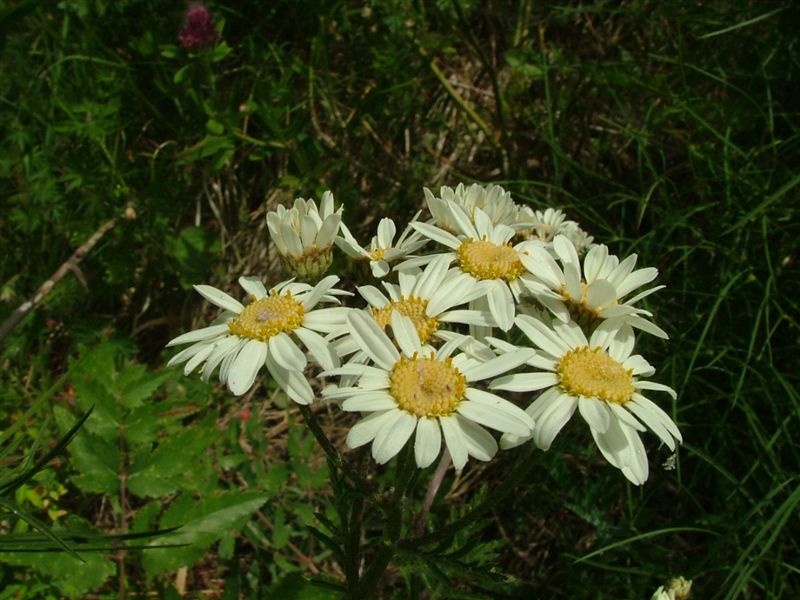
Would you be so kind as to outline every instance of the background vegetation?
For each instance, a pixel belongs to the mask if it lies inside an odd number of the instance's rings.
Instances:
[[[552,452],[535,454],[536,467],[502,512],[491,516],[479,542],[424,578],[437,597],[645,598],[671,575],[691,577],[697,598],[789,598],[800,589],[798,325],[798,183],[798,63],[800,8],[793,2],[659,1],[587,2],[242,1],[209,3],[221,36],[215,45],[192,53],[176,44],[185,5],[157,0],[18,0],[0,9],[0,320],[11,314],[97,229],[114,217],[115,223],[80,264],[0,344],[0,418],[19,444],[6,463],[64,433],[90,405],[96,408],[67,454],[15,492],[14,501],[59,531],[118,534],[182,525],[175,549],[83,551],[84,565],[68,554],[0,553],[0,598],[127,596],[289,597],[301,577],[339,578],[340,567],[308,529],[333,518],[325,462],[296,413],[268,382],[241,399],[164,367],[166,341],[212,314],[189,286],[200,281],[231,290],[238,275],[253,273],[275,283],[283,278],[267,239],[264,214],[278,203],[332,189],[350,227],[365,240],[381,215],[408,219],[422,204],[421,187],[489,180],[509,188],[517,202],[562,208],[612,250],[658,267],[666,287],[649,303],[671,341],[643,340],[643,351],[680,397],[671,410],[687,440],[672,471],[657,467],[669,457],[649,440],[653,473],[644,488],[636,489],[603,461],[580,426],[569,427]],[[486,466],[470,465],[460,478],[448,477],[432,518],[458,515],[505,477],[509,458],[502,456]],[[382,594],[404,598],[406,586],[419,565],[397,565]],[[24,534],[28,526],[5,515],[0,532]],[[34,416],[24,412],[46,393],[49,399]]]

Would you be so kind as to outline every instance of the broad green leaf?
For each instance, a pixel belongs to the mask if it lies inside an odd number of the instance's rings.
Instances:
[[[167,509],[160,522],[161,528],[180,527],[175,533],[152,539],[150,545],[155,546],[162,544],[186,544],[186,547],[162,549],[154,548],[143,553],[143,562],[145,569],[150,577],[192,564],[204,555],[207,549],[227,532],[240,529],[254,512],[267,500],[268,496],[258,492],[222,492],[220,494],[196,502],[192,494],[184,494]]]

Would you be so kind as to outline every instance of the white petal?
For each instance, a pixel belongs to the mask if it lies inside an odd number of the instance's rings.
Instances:
[[[625,279],[621,284],[617,286],[617,293],[621,299],[622,298],[632,291],[654,280],[658,274],[658,270],[652,267],[648,267],[633,272],[625,278]]]
[[[503,282],[498,281],[491,287],[487,296],[490,313],[497,323],[497,326],[504,331],[510,330],[514,323],[515,309],[515,304],[514,299],[507,285]]]
[[[414,446],[415,459],[418,467],[423,468],[428,467],[439,455],[441,447],[441,433],[438,419],[423,417],[418,420]]]
[[[220,325],[214,325],[185,333],[175,338],[167,343],[166,347],[201,341],[210,340],[228,332],[228,324],[222,324]]]
[[[396,455],[404,446],[416,428],[417,422],[417,417],[403,411],[398,411],[393,421],[386,423],[377,434],[372,446],[372,455],[378,464],[384,464]]]
[[[370,261],[370,268],[373,276],[378,279],[381,279],[387,275],[390,271],[390,267],[389,263],[384,260],[379,260],[377,261]]]
[[[331,275],[324,278],[316,284],[311,292],[302,297],[302,303],[305,310],[309,311],[318,303],[322,296],[326,294],[339,280],[338,276],[334,275]]]
[[[452,218],[460,232],[469,238],[480,239],[480,236],[474,226],[469,216],[460,205],[453,202],[448,202],[447,208]]]
[[[450,416],[439,418],[446,445],[451,456],[455,470],[462,470],[467,461],[468,457],[468,449],[461,429],[455,416]]]
[[[489,384],[490,389],[496,389],[515,392],[534,391],[557,385],[559,380],[555,373],[541,372],[531,372],[529,373],[522,373],[505,376],[494,380]]]
[[[346,411],[351,412],[370,412],[390,410],[398,407],[397,404],[389,394],[384,391],[376,391],[371,394],[366,394],[350,397],[342,403],[341,408]]]
[[[304,353],[299,349],[294,341],[286,334],[281,332],[270,338],[267,343],[271,354],[277,364],[287,370],[302,372],[308,363]]]
[[[670,387],[663,384],[650,381],[640,380],[635,383],[637,388],[642,389],[646,389],[665,392],[670,395],[673,399],[677,399],[677,393]]]
[[[303,327],[299,327],[293,332],[304,344],[314,359],[323,369],[328,370],[333,369],[339,366],[339,357],[333,349],[331,345],[327,342],[317,333]]]
[[[417,296],[424,298],[429,298],[442,283],[444,277],[448,270],[451,259],[446,255],[438,255],[427,266],[420,277],[417,280],[412,293]]]
[[[383,412],[372,413],[354,425],[348,433],[346,440],[346,445],[350,448],[357,448],[371,442],[386,422],[393,421],[399,411],[395,409]]]
[[[458,415],[456,415],[457,422],[460,428],[469,455],[474,457],[479,460],[484,461],[490,460],[497,453],[497,444],[491,434],[481,427],[469,420]]]
[[[339,229],[341,221],[341,215],[337,213],[326,217],[317,234],[316,242],[318,247],[324,248],[330,246],[335,236]]]
[[[635,401],[631,401],[626,403],[624,407],[635,415],[652,431],[657,435],[662,442],[666,444],[671,451],[675,451],[675,441],[673,437],[667,429],[661,416],[646,406]]]
[[[530,340],[540,348],[552,356],[558,358],[562,357],[570,348],[553,330],[534,318],[527,315],[518,315],[515,320],[516,324]]]
[[[353,310],[346,318],[351,328],[351,334],[359,344],[360,348],[377,364],[387,371],[391,369],[399,359],[399,354],[396,348],[374,320],[363,312]]]
[[[596,279],[599,272],[608,255],[608,248],[604,245],[598,244],[589,249],[584,260],[584,274],[586,281],[590,284]]]
[[[313,218],[307,215],[301,215],[299,220],[300,230],[300,235],[301,243],[304,248],[311,248],[315,242],[317,233],[317,226]]]
[[[235,396],[243,395],[253,385],[256,376],[259,370],[264,364],[267,353],[267,344],[259,340],[249,340],[240,351],[231,365],[227,378],[228,387]]]
[[[226,310],[239,314],[244,308],[242,304],[224,292],[208,285],[195,285],[193,288],[205,298],[217,306]]]
[[[468,382],[477,381],[493,377],[513,369],[523,364],[532,358],[536,352],[529,348],[519,348],[518,350],[504,354],[488,361],[466,368],[463,373]]]
[[[659,416],[662,422],[667,429],[677,440],[682,442],[682,436],[677,426],[667,414],[666,412],[653,402],[640,394],[634,394],[633,401],[640,405],[644,406]]]
[[[306,313],[303,319],[303,326],[321,333],[331,333],[347,327],[346,315],[354,309],[343,307],[333,307],[329,308],[319,309]]]
[[[394,222],[389,218],[384,218],[380,220],[377,231],[377,236],[378,246],[381,248],[387,248],[391,246],[394,237],[396,233],[396,228]]]
[[[445,246],[455,250],[459,248],[461,243],[460,240],[448,232],[435,226],[422,222],[415,222],[411,224],[415,229],[425,236]]]
[[[257,277],[246,277],[244,276],[239,278],[239,283],[244,290],[249,294],[253,296],[258,300],[266,296],[267,295],[267,291],[261,279]]]
[[[605,402],[592,398],[580,397],[578,404],[578,408],[581,415],[588,424],[594,429],[601,433],[605,433],[609,428],[611,421],[611,415],[608,407]]]
[[[214,349],[214,344],[209,344],[193,356],[186,364],[184,368],[184,375],[188,375],[194,371],[201,363],[207,359]]]
[[[587,293],[586,304],[592,308],[597,308],[612,304],[617,298],[617,293],[614,287],[608,281],[600,279],[593,282],[587,286],[586,293]]]
[[[519,415],[513,414],[509,408],[499,409],[493,408],[483,403],[466,400],[460,402],[456,410],[461,415],[471,420],[501,432],[522,436],[530,435],[532,430],[530,417],[519,408]]]
[[[288,397],[298,404],[305,405],[312,404],[314,397],[314,393],[305,376],[300,372],[285,369],[278,364],[270,352],[267,352],[266,365],[270,373],[275,380]]]
[[[570,419],[574,413],[578,403],[576,399],[566,394],[561,394],[544,412],[540,417],[535,418],[536,424],[534,431],[534,438],[537,446],[543,450],[548,450],[557,435]]]
[[[549,288],[553,290],[558,290],[564,282],[564,277],[563,272],[549,253],[539,248],[529,250],[525,253],[520,253],[520,260],[527,270],[540,280]]]
[[[391,325],[395,340],[405,356],[410,357],[421,351],[421,342],[416,328],[410,318],[394,310],[391,315]]]
[[[608,403],[607,406],[616,419],[630,428],[643,432],[647,430],[645,426],[637,420],[635,416],[630,412],[626,410],[620,405],[616,403]]]

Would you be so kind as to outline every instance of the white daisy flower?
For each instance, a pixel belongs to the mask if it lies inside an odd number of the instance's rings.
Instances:
[[[553,329],[533,317],[519,315],[515,323],[541,351],[527,363],[545,371],[516,374],[495,379],[490,385],[491,389],[521,392],[545,390],[525,411],[536,421],[536,427],[531,436],[504,435],[500,442],[503,448],[514,447],[532,437],[539,448],[547,450],[556,436],[577,409],[588,424],[594,439],[605,458],[635,484],[641,485],[648,478],[648,464],[645,449],[637,433],[650,428],[670,450],[675,451],[675,441],[682,442],[681,433],[668,415],[644,395],[648,390],[665,392],[675,399],[677,393],[666,385],[641,379],[654,374],[655,370],[641,355],[632,355],[634,340],[632,329],[627,325],[617,331],[604,323],[596,329],[588,341],[579,326],[575,322],[561,323],[555,320]]]
[[[571,318],[585,326],[592,327],[599,321],[608,320],[619,326],[626,323],[636,328],[664,339],[668,338],[667,333],[647,319],[653,314],[635,306],[637,302],[665,286],[657,286],[644,291],[629,299],[625,299],[631,292],[655,279],[659,271],[652,267],[633,270],[638,256],[633,254],[620,262],[616,256],[609,254],[606,245],[594,245],[584,257],[583,269],[574,243],[565,236],[559,234],[553,241],[553,248],[562,265],[558,265],[551,255],[541,247],[531,243],[519,257],[535,278],[525,278],[524,282],[530,292],[561,321],[566,322]]]
[[[511,194],[500,186],[492,184],[486,185],[472,184],[467,188],[461,182],[454,190],[447,186],[441,186],[438,198],[427,188],[423,188],[427,205],[436,226],[452,233],[459,231],[458,224],[453,221],[450,210],[452,204],[459,206],[474,223],[474,212],[476,208],[481,209],[489,218],[492,223],[505,225],[516,228],[519,208],[511,198]]]
[[[302,278],[310,278],[318,276],[325,272],[331,265],[334,239],[339,229],[343,207],[333,211],[334,200],[331,191],[326,191],[323,195],[319,211],[313,199],[306,200],[302,198],[296,199],[293,208],[287,209],[280,204],[276,210],[267,213],[267,223],[270,235],[289,270],[295,275]]]
[[[566,215],[559,209],[548,208],[543,211],[533,209],[527,206],[520,206],[518,218],[518,225],[526,227],[518,232],[526,239],[542,241],[550,252],[553,253],[552,242],[556,235],[564,235],[572,241],[578,253],[582,254],[592,243],[594,238],[584,231],[576,221],[566,219]]]
[[[527,241],[513,247],[510,241],[514,235],[514,230],[506,225],[494,224],[482,209],[474,208],[474,223],[459,206],[451,202],[448,206],[452,221],[456,227],[456,235],[431,224],[418,222],[412,225],[425,236],[448,247],[451,251],[441,255],[431,255],[410,259],[397,268],[402,270],[423,265],[438,256],[446,256],[457,264],[457,269],[467,276],[472,285],[482,284],[485,291],[485,304],[497,325],[504,331],[508,331],[513,325],[516,301],[525,289],[520,280],[528,272],[525,263],[521,260]],[[484,303],[479,299],[478,305],[482,308]]]
[[[246,306],[227,294],[209,285],[195,285],[195,289],[205,298],[225,311],[211,326],[186,333],[170,341],[167,345],[193,344],[175,355],[167,364],[172,365],[186,362],[184,373],[188,374],[204,364],[202,375],[207,380],[218,366],[220,382],[227,384],[231,392],[238,396],[249,390],[262,366],[266,365],[270,374],[291,399],[300,404],[310,404],[315,396],[303,372],[307,364],[307,358],[298,341],[306,348],[315,361],[325,369],[335,368],[339,363],[339,358],[320,334],[335,332],[345,327],[345,316],[349,309],[342,307],[314,309],[320,301],[337,302],[335,296],[348,293],[332,288],[340,279],[336,276],[328,276],[314,286],[287,281],[276,286],[268,292],[259,279],[248,277],[239,278],[239,283],[254,299]]]
[[[368,249],[360,246],[344,223],[341,223],[341,237],[336,237],[334,241],[339,248],[352,258],[368,260],[373,276],[380,279],[386,276],[390,270],[390,263],[400,260],[415,252],[429,242],[409,224],[395,243],[394,239],[396,234],[396,224],[389,218],[383,218],[379,223],[376,236],[372,238]],[[412,222],[416,221],[420,213],[419,212],[413,217]]]
[[[529,437],[534,423],[522,410],[504,399],[469,385],[509,371],[531,358],[532,349],[519,349],[484,362],[461,354],[451,356],[462,340],[446,344],[437,350],[421,344],[412,321],[396,312],[392,315],[392,327],[397,347],[369,314],[353,310],[347,317],[353,337],[375,365],[349,363],[322,375],[355,375],[360,378],[354,387],[329,388],[323,391],[323,397],[343,400],[342,409],[369,414],[350,429],[345,443],[352,449],[372,442],[372,454],[377,463],[384,464],[402,449],[413,434],[416,464],[421,468],[429,466],[440,454],[442,435],[457,470],[462,469],[470,456],[483,461],[491,459],[497,451],[496,441],[482,426],[521,437]]]

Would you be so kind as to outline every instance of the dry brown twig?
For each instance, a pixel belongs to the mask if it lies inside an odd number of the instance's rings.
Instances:
[[[25,316],[32,311],[63,277],[70,271],[75,274],[84,285],[85,281],[81,275],[78,265],[108,231],[113,228],[117,221],[116,217],[106,222],[93,233],[40,287],[32,297],[17,308],[0,326],[0,342],[4,339]],[[127,216],[133,213],[126,212],[126,218],[136,218]]]

